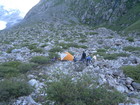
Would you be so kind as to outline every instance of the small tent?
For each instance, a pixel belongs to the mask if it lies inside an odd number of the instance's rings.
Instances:
[[[60,59],[63,60],[73,61],[74,57],[73,55],[68,52],[64,52],[66,53],[61,53],[60,55]]]

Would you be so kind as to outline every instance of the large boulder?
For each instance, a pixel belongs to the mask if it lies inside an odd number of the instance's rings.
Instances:
[[[132,82],[132,85],[135,90],[140,90],[140,83]]]
[[[124,92],[128,92],[128,88],[126,86],[122,85],[119,85],[115,87],[118,91],[124,93]]]

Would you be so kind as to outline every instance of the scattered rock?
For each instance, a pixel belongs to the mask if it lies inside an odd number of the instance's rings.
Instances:
[[[132,82],[132,85],[134,89],[139,90],[140,90],[140,83]]]
[[[128,77],[126,79],[126,85],[131,85],[131,84],[134,80],[132,78]]]
[[[128,88],[126,86],[122,85],[123,86],[120,85],[118,86],[116,86],[116,88],[119,92],[123,93],[127,92],[126,93],[128,92]]]
[[[39,86],[39,81],[36,80],[36,79],[32,79],[28,82],[31,86],[35,86],[37,89]]]

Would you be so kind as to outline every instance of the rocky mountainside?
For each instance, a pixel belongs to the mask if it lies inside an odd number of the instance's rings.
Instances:
[[[140,37],[135,34],[120,34],[119,35],[117,31],[113,31],[104,27],[95,27],[86,24],[101,24],[106,21],[109,23],[114,24],[120,17],[124,15],[123,11],[124,12],[129,12],[125,4],[131,2],[132,6],[137,5],[138,0],[132,2],[130,0],[115,0],[117,1],[109,0],[41,0],[39,4],[38,4],[30,10],[23,21],[19,25],[7,30],[0,31],[0,94],[0,105],[5,105],[9,104],[14,105],[63,105],[67,104],[78,105],[89,105],[88,102],[90,97],[86,98],[89,94],[85,94],[90,89],[97,89],[101,87],[105,88],[108,92],[113,92],[116,90],[122,94],[116,92],[117,96],[109,98],[109,100],[101,101],[107,98],[108,94],[103,91],[99,91],[92,100],[95,98],[95,102],[105,105],[111,104],[126,105],[140,105],[140,80],[139,76],[140,58]],[[84,88],[87,88],[86,92],[82,94],[78,93],[78,96],[81,98],[79,104],[78,102],[72,103],[67,102],[70,98],[67,95],[73,92],[68,93],[73,85],[66,85],[58,81],[65,79],[65,76],[71,78],[72,83],[75,83],[80,80],[85,79],[85,83]],[[76,62],[70,61],[66,61],[54,60],[54,57],[58,57],[59,52],[64,52],[68,51],[72,54],[79,60],[80,60],[82,52],[85,51],[87,55],[95,56],[98,58],[87,66],[85,62],[78,61]],[[62,95],[67,94],[65,97],[67,103],[63,103],[61,104],[55,100],[57,95]],[[52,91],[49,87],[51,83],[57,83],[52,86],[54,86],[58,83],[57,82],[61,85],[57,86],[58,90],[50,95]],[[20,84],[19,83],[26,82],[29,86],[33,86],[34,88],[32,92],[30,92],[28,86]],[[63,90],[68,89],[65,93],[60,90],[66,86],[69,86]],[[101,95],[99,94],[103,93],[106,95],[96,100]],[[124,96],[127,100],[122,100],[120,96]],[[83,100],[84,99],[79,96],[84,94],[85,103]],[[49,97],[54,97],[53,99],[49,99]],[[19,85],[15,85],[16,81]],[[50,90],[50,92],[47,92],[47,89]],[[105,104],[106,101],[110,103]],[[139,5],[135,7],[139,8]],[[9,82],[12,81],[12,84]],[[94,13],[91,11],[95,11]],[[111,103],[115,101],[115,103]]]
[[[129,26],[135,22],[140,19],[140,1],[138,0],[81,0],[41,0],[40,3],[30,10],[26,16],[24,20],[27,21],[27,20],[35,22],[38,21],[38,22],[43,21],[56,21],[58,20],[65,23],[74,23],[81,22],[79,23],[89,24],[93,26],[103,25],[107,25],[107,24],[112,26],[114,22],[118,30],[118,27],[122,27],[122,29],[123,29]],[[128,21],[126,20],[124,19],[128,19]],[[131,14],[130,12],[131,10]]]

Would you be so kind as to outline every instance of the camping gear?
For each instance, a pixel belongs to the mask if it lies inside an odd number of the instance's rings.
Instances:
[[[73,55],[68,52],[64,52],[66,53],[61,53],[60,56],[60,60],[64,60],[73,61],[74,57]]]

